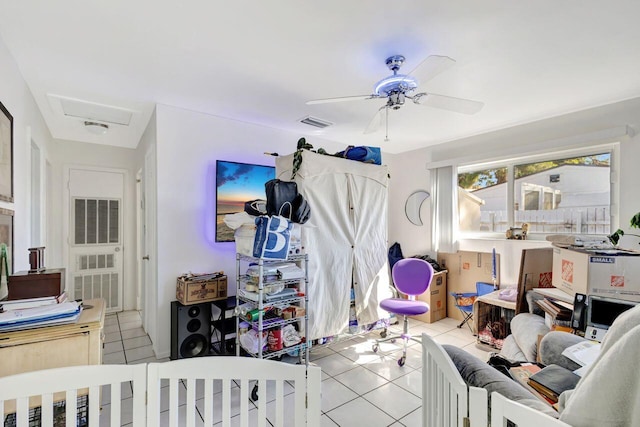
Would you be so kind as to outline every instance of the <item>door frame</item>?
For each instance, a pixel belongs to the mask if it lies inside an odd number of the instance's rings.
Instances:
[[[130,173],[127,169],[117,168],[101,167],[78,164],[63,164],[63,178],[62,182],[63,188],[63,197],[62,216],[63,220],[62,235],[62,242],[63,246],[62,255],[62,260],[67,272],[71,272],[70,259],[70,253],[72,245],[69,228],[70,222],[70,204],[71,200],[70,191],[70,170],[75,169],[95,172],[118,173],[123,174],[123,194],[121,208],[121,214],[122,224],[121,228],[122,264],[122,291],[120,296],[122,303],[123,310],[127,310],[125,285],[128,277],[127,267],[131,262],[130,257],[136,254],[128,249],[130,242],[127,231],[131,225],[127,222],[127,218],[129,210],[129,191],[128,186]],[[69,293],[70,279],[70,274],[65,274],[65,288]]]

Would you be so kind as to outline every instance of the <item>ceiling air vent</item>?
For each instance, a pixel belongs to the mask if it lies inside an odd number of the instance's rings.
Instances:
[[[333,123],[316,118],[309,116],[308,116],[301,120],[300,121],[301,123],[309,125],[318,128],[325,128],[333,124]]]

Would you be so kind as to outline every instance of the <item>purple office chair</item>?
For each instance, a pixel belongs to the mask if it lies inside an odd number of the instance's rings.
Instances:
[[[405,364],[406,356],[407,342],[412,339],[417,342],[421,341],[416,338],[412,338],[408,331],[408,316],[420,315],[429,312],[429,305],[422,301],[417,301],[415,297],[426,292],[431,282],[434,272],[432,266],[427,262],[418,258],[407,258],[396,262],[392,270],[392,276],[394,284],[398,291],[406,295],[408,299],[400,298],[391,298],[385,299],[380,302],[380,307],[388,312],[403,316],[404,325],[402,334],[389,336],[383,339],[376,341],[372,348],[374,352],[378,351],[380,342],[393,341],[398,338],[403,339],[403,353],[401,358],[397,362],[400,367]]]

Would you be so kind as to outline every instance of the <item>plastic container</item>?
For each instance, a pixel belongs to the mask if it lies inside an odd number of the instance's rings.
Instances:
[[[246,256],[253,256],[253,248],[256,231],[256,224],[244,224],[234,231],[234,236],[236,244],[236,252]]]
[[[243,321],[239,323],[239,334],[241,335],[247,333],[249,329],[249,323]]]

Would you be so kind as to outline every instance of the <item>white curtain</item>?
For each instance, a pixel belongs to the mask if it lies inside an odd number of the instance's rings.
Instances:
[[[432,211],[432,250],[436,252],[453,253],[457,252],[457,243],[454,237],[454,229],[457,218],[457,199],[456,195],[457,185],[457,179],[454,166],[447,166],[430,170],[431,177]]]

